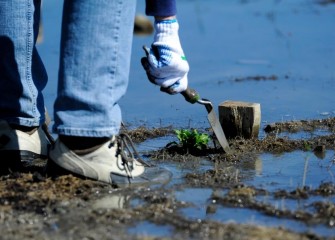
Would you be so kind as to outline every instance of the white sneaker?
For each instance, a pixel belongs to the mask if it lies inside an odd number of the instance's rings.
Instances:
[[[122,135],[113,138],[98,149],[90,153],[83,155],[79,155],[69,149],[58,139],[55,144],[51,149],[49,155],[49,159],[57,165],[71,172],[88,178],[115,185],[120,187],[140,184],[167,183],[171,178],[172,174],[167,170],[149,165],[142,160],[135,159],[133,152],[138,155],[130,139],[127,135],[122,134]]]
[[[46,159],[48,155],[48,147],[50,144],[46,135],[42,127],[37,128],[35,132],[29,133],[14,129],[4,120],[0,120],[0,153],[1,163],[4,161],[11,161],[11,157],[19,158],[20,161],[31,161],[37,159]]]

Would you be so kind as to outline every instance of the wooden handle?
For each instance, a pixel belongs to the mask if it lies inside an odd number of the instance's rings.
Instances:
[[[193,104],[197,102],[200,98],[200,96],[197,92],[196,90],[189,88],[188,88],[184,91],[180,93],[184,96],[185,100]]]

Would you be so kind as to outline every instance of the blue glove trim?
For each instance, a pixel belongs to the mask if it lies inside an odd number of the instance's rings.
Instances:
[[[157,23],[161,23],[170,24],[178,22],[177,21],[177,19],[169,19],[165,20],[155,20],[156,25]]]

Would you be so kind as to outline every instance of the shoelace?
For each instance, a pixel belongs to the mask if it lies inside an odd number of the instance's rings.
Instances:
[[[130,178],[132,178],[132,174],[134,159],[135,159],[139,162],[148,167],[152,166],[151,165],[145,162],[140,156],[134,145],[134,144],[129,136],[130,135],[124,134],[126,133],[121,133],[116,139],[117,144],[118,148],[118,152],[121,156],[122,162],[125,167],[125,169]],[[116,142],[114,141],[110,143],[109,148],[113,146]]]

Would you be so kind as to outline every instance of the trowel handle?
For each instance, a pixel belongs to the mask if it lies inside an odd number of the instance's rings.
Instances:
[[[184,96],[185,100],[193,104],[197,102],[200,98],[200,96],[196,90],[189,88],[188,88],[184,91],[180,93]]]

